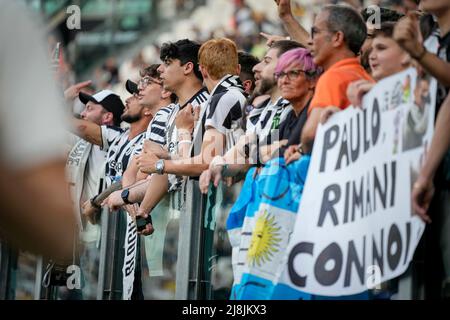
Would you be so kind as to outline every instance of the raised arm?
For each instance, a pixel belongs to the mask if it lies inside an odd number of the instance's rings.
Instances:
[[[72,121],[72,131],[81,138],[93,144],[97,145],[102,146],[102,140],[101,127],[98,125],[81,119],[73,118]],[[84,88],[90,85],[93,81],[89,80],[79,83],[75,84],[66,89],[64,93],[64,96],[67,101],[72,101],[76,99]]]
[[[420,38],[419,24],[416,14],[410,13],[405,17],[403,18],[396,24],[393,37],[403,49],[409,53],[423,68],[445,86],[450,87],[450,63],[447,62],[441,59],[437,56],[427,51],[425,47],[424,47]]]
[[[421,217],[425,222],[432,222],[427,212],[434,194],[434,189],[433,180],[440,163],[444,157],[450,146],[450,136],[448,133],[448,127],[450,123],[450,94],[445,100],[439,112],[436,122],[435,132],[431,144],[430,148],[427,153],[425,162],[421,170],[412,192],[412,205],[413,211]]]
[[[308,48],[308,44],[309,34],[307,30],[295,19],[292,13],[291,5],[290,0],[274,0],[278,7],[278,14],[285,28],[292,40],[294,40],[298,42]]]
[[[73,85],[66,89],[64,93],[64,96],[66,100],[71,101],[75,100],[79,95],[82,90],[83,89],[91,85],[92,83],[91,79],[87,81],[81,82]]]
[[[73,132],[81,138],[93,144],[103,147],[103,142],[102,137],[101,126],[86,120],[79,119],[73,118],[72,123]]]

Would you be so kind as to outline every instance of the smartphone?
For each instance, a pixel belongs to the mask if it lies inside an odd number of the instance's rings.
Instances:
[[[151,215],[147,215],[149,216],[146,218],[144,218],[141,216],[136,217],[136,221],[137,231],[139,232],[145,229],[146,225],[150,223],[151,225],[152,223]]]

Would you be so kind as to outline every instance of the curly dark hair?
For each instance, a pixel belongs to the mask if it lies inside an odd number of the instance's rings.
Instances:
[[[140,76],[143,77],[148,76],[160,80],[160,74],[158,71],[160,64],[153,64],[140,71]]]
[[[253,67],[260,62],[258,58],[248,53],[243,51],[239,51],[238,54],[238,58],[241,69],[240,77],[242,81],[249,80],[253,81],[252,82],[252,90],[253,88],[255,79],[254,78]]]

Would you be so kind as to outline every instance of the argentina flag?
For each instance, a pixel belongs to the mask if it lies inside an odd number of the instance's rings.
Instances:
[[[258,209],[259,200],[256,199],[256,192],[254,191],[257,185],[257,180],[258,176],[256,167],[252,167],[247,173],[245,180],[238,198],[230,211],[227,221],[227,229],[230,242],[232,249],[232,264],[234,281],[231,296],[232,300],[236,298],[236,294],[239,290],[239,285],[242,273],[242,269],[243,265],[238,263],[238,259],[239,247],[241,239],[242,228],[247,212],[251,213]]]
[[[251,299],[271,299],[275,288],[275,284],[283,269],[285,253],[295,222],[309,163],[310,156],[304,156],[299,160],[286,167],[284,158],[277,158],[267,162],[258,175],[249,172],[240,197],[247,199],[239,204],[239,200],[233,208],[229,218],[229,222],[236,220],[241,227],[228,230],[235,233],[240,229],[239,246],[234,256],[237,269],[237,276],[232,293],[232,299],[246,300]],[[303,298],[308,300],[309,296],[305,294]],[[247,206],[241,206],[244,202]],[[240,219],[234,219],[237,215]]]

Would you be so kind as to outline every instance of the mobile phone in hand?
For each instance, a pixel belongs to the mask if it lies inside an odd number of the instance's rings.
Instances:
[[[138,216],[136,217],[136,221],[137,231],[139,232],[144,230],[147,224],[152,223],[151,215],[147,215],[149,216],[147,218],[141,217],[143,216]]]

